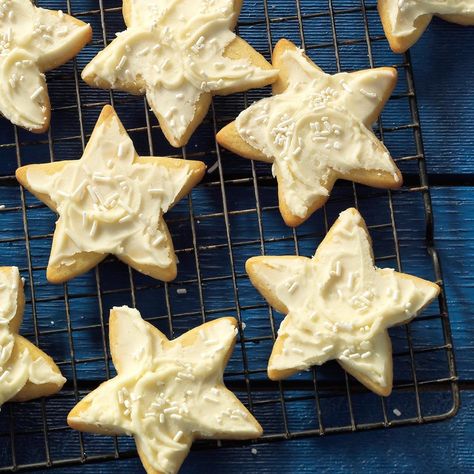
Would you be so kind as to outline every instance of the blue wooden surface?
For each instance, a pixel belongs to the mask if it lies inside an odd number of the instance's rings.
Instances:
[[[472,341],[474,337],[472,259],[474,252],[474,199],[471,186],[473,182],[474,98],[472,91],[474,68],[474,28],[466,29],[435,20],[422,39],[411,51],[428,166],[433,184],[432,193],[436,222],[436,237],[442,260],[462,392],[462,408],[455,419],[435,424],[257,445],[253,454],[250,446],[191,452],[182,472],[199,473],[211,468],[216,472],[238,473],[245,472],[291,473],[302,472],[422,472],[443,472],[455,468],[457,472],[472,472],[474,465],[472,450],[474,395],[471,391],[473,378]],[[36,296],[45,300],[37,303],[41,346],[52,353],[57,360],[67,360],[69,348],[67,333],[61,331],[67,324],[62,296],[64,288],[47,285],[43,269],[33,270]],[[404,269],[433,279],[423,242],[423,214],[419,197],[416,193],[396,196],[395,201]],[[69,286],[69,292],[78,297],[70,300],[75,343],[83,356],[99,357],[103,354],[100,329],[79,329],[98,322],[98,299],[83,294],[96,291],[94,274],[78,279]],[[200,321],[197,284],[185,282],[194,277],[193,254],[182,253],[178,282],[170,286],[171,304],[174,313],[197,312],[179,319],[173,329],[177,335]],[[79,136],[77,110],[63,110],[53,116],[52,136],[55,140],[53,159],[77,158],[81,150],[81,139],[59,141],[61,137]],[[169,331],[164,289],[142,289],[137,294],[137,304],[147,316],[163,316],[153,322],[165,331]],[[232,313],[236,303],[228,282],[205,284],[203,297],[207,310],[216,310],[215,316]],[[371,225],[387,222],[386,193],[362,190],[361,209]],[[201,245],[226,242],[224,219],[217,217],[196,222],[197,241]],[[219,187],[211,186],[192,193],[196,214],[223,211]],[[258,238],[257,220],[253,214],[231,216],[232,236],[236,243]],[[202,276],[227,275],[226,249],[200,252]],[[331,42],[331,25],[327,18],[314,16],[304,24],[307,44]],[[141,471],[139,461],[134,459],[55,470],[85,472]],[[59,72],[49,83],[54,104],[75,104],[74,81],[62,80]],[[54,217],[47,209],[28,210],[30,237],[51,233]],[[104,264],[99,271],[104,290],[120,288],[127,284],[128,272],[114,264]],[[364,37],[360,14],[337,16],[338,38],[348,39]],[[253,187],[243,188],[227,187],[227,203],[231,211],[249,208],[254,200]],[[261,336],[269,333],[267,312],[263,309],[241,311],[252,335]],[[1,264],[17,264],[27,269],[23,241],[0,245]],[[367,55],[357,46],[341,46],[341,66],[348,69],[368,66]],[[324,229],[322,216],[315,216],[302,231],[315,234],[301,240],[301,253],[311,254]],[[2,239],[23,234],[22,212],[1,213]],[[18,427],[37,426],[40,419],[38,403],[15,407],[15,419]],[[263,213],[265,238],[292,236],[282,224],[275,211]],[[21,164],[50,160],[50,152],[47,143],[22,147]],[[387,134],[386,141],[394,156],[409,155],[412,141],[411,134]],[[421,346],[435,343],[440,337],[439,325],[424,323],[414,327],[415,340]],[[403,102],[389,105],[384,116],[384,127],[409,121],[407,104]],[[203,125],[187,149],[198,154],[212,149],[212,127]],[[328,208],[329,221],[350,202],[351,189],[342,185],[337,187]],[[77,366],[78,376],[93,383],[105,377],[105,364],[83,362]],[[260,51],[269,54],[264,25],[240,29]],[[416,374],[427,380],[439,376],[439,359],[419,358]],[[51,436],[55,459],[62,453],[56,447],[64,441],[62,455],[77,455],[77,439],[71,440],[59,433]],[[48,255],[48,239],[31,240],[33,262],[36,267],[45,266]],[[401,58],[388,52],[385,41],[373,43],[376,65],[401,63]],[[250,176],[250,163],[223,154],[225,172]],[[178,249],[189,246],[190,227],[186,222],[176,221],[171,226]],[[294,0],[268,1],[270,15],[274,18],[295,13]],[[320,48],[311,53],[327,71],[335,71],[334,48]],[[275,41],[283,34],[298,42],[299,34],[296,21],[271,26]],[[225,115],[230,103],[234,114],[244,106],[240,95],[216,101],[216,114]],[[143,106],[138,116],[119,101],[118,110],[128,127],[143,125]],[[0,186],[0,201],[8,206],[19,206],[20,195],[17,187]],[[243,306],[260,300],[243,278],[239,282],[238,303]],[[391,234],[382,230],[376,233],[376,256],[390,254]],[[237,273],[242,275],[245,258],[261,251],[258,244],[243,246],[236,256]],[[264,343],[253,350],[250,369],[264,368],[269,347]],[[328,423],[339,423],[346,409],[334,398],[326,408]],[[129,293],[120,292],[103,295],[104,308],[130,302]],[[16,165],[15,149],[3,150],[1,175],[13,172]],[[243,20],[258,19],[263,13],[263,1],[247,2]],[[377,400],[367,397],[357,409],[359,419],[370,420]],[[81,84],[82,99],[89,103],[108,100],[108,93],[91,91]],[[306,13],[316,13],[327,9],[327,1],[299,0]],[[267,252],[290,253],[295,250],[290,240],[267,244]],[[291,429],[303,428],[308,416],[300,405],[298,411],[290,414]],[[389,406],[400,409],[404,416],[413,411],[413,401],[395,398]],[[107,15],[108,36],[112,37],[121,21],[119,12]],[[275,205],[274,188],[260,187],[262,205]],[[72,1],[74,12],[98,8],[96,0]],[[342,374],[331,366],[317,375],[324,381],[340,380]],[[99,109],[91,107],[84,116],[86,133],[90,132]],[[281,429],[276,420],[272,425],[272,409],[259,413],[270,431]],[[105,443],[90,436],[86,444],[89,455],[100,451]],[[132,136],[142,154],[149,149],[145,134],[137,132]],[[154,146],[156,154],[165,154],[171,151],[156,132]],[[1,122],[0,128],[1,143],[13,140],[12,129]],[[359,0],[334,0],[336,8],[359,6]],[[64,416],[67,406],[53,400],[48,407]],[[101,46],[90,46],[79,60],[81,66]],[[24,332],[32,334],[31,307],[25,315]],[[408,377],[409,368],[402,359],[397,365],[400,378]],[[395,346],[403,349],[405,341],[403,333],[394,331]],[[381,33],[374,11],[369,11],[374,35]],[[406,175],[415,176],[414,164],[403,162],[402,169]],[[242,368],[238,348],[229,370]],[[66,1],[52,0],[39,3],[59,8],[66,6]],[[187,208],[185,204],[173,212],[173,218],[186,216]],[[96,16],[90,18],[97,27],[95,35],[99,42],[101,33]],[[204,154],[201,158],[211,166],[216,156]],[[179,286],[189,290],[185,298],[176,295]],[[443,411],[442,400],[434,400],[433,409]],[[136,284],[150,284],[149,280],[135,275]],[[7,409],[0,416],[0,429],[4,426]],[[20,132],[20,140],[30,140],[32,135]],[[407,90],[402,76],[397,91]],[[257,167],[257,174],[268,174],[266,167]],[[0,461],[7,455],[0,444]],[[110,6],[120,5],[120,1],[110,0]],[[70,376],[70,364],[62,368]],[[34,204],[35,200],[27,195],[27,203]],[[60,71],[72,71],[69,64]],[[125,439],[123,447],[133,446]],[[393,260],[383,265],[396,265]]]

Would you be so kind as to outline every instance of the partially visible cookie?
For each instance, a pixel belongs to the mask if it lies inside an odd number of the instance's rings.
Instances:
[[[416,43],[430,23],[434,15],[438,16],[448,21],[464,25],[474,25],[474,0],[378,0],[378,7],[385,33],[390,44],[391,49],[397,53],[403,53]]]
[[[133,434],[142,463],[149,474],[160,473],[172,474],[178,471],[195,439],[253,439],[262,435],[262,428],[234,394],[225,387],[223,380],[223,372],[234,347],[238,324],[234,318],[221,318],[202,325],[171,341],[153,326],[143,320],[137,310],[126,307],[116,307],[110,313],[110,347],[113,360],[118,375],[98,387],[75,406],[68,416],[68,423],[72,428],[82,431],[108,435]]]
[[[7,401],[25,401],[55,394],[60,391],[66,380],[52,359],[29,341],[18,334],[19,329],[22,321],[24,308],[24,295],[22,283],[17,267],[0,267],[0,406]]]
[[[247,43],[232,32],[240,11],[242,0],[177,0],[173,2],[166,0],[123,0],[123,13],[127,28],[104,50],[99,53],[84,69],[82,77],[90,86],[125,91],[132,94],[145,95],[162,128],[164,134],[172,146],[179,147],[185,145],[196,128],[206,116],[213,94],[224,95],[266,85],[274,81],[277,74],[268,62]]]
[[[176,258],[171,237],[162,215],[188,193],[203,177],[206,168],[203,162],[161,157],[141,157],[137,155],[132,142],[113,108],[107,105],[101,113],[82,158],[78,160],[29,165],[19,168],[16,173],[18,181],[59,215],[56,225],[47,273],[48,280],[53,283],[61,283],[89,270],[111,253],[137,270],[160,280],[169,281],[177,277]]]
[[[44,73],[65,63],[76,55],[92,39],[92,31],[89,25],[60,11],[49,10],[37,7],[29,0],[7,0],[0,4],[0,79],[0,113],[13,123],[36,133],[42,133],[48,129],[50,120],[50,104]]]
[[[286,223],[291,226],[298,226],[326,202],[336,180],[341,178],[376,187],[387,188],[399,188],[402,183],[401,174],[385,147],[376,137],[370,129],[371,124],[376,120],[396,84],[397,74],[395,69],[386,67],[333,75],[326,74],[292,43],[283,39],[278,42],[273,53],[273,64],[279,71],[279,78],[273,85],[273,97],[260,100],[241,113],[236,120],[225,127],[217,135],[217,141],[226,148],[243,157],[272,163],[272,170],[277,179],[280,211]]]
[[[253,257],[246,262],[246,269],[253,284],[276,310],[287,315],[280,326],[268,365],[268,375],[273,380],[281,380],[297,372],[333,359],[369,389],[380,395],[387,396],[391,393],[393,376],[391,344],[387,329],[392,326],[406,323],[412,319],[439,294],[440,288],[431,282],[387,268],[375,268],[370,238],[365,223],[356,209],[349,209],[341,213],[312,258],[285,256]]]

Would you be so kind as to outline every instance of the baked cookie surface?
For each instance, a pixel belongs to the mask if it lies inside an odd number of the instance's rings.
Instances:
[[[378,7],[385,33],[390,44],[392,50],[397,53],[403,53],[417,42],[431,21],[434,15],[438,16],[447,21],[464,25],[474,25],[474,0],[378,0]]]
[[[0,406],[7,401],[25,401],[54,394],[60,391],[66,380],[61,374],[59,369],[50,357],[26,339],[18,334],[19,329],[22,321],[24,308],[24,298],[23,285],[17,267],[0,267]]]
[[[134,94],[146,95],[149,104],[156,116],[166,137],[172,146],[179,147],[185,145],[208,111],[213,94],[227,94],[265,85],[275,81],[277,73],[265,59],[243,40],[232,33],[241,7],[241,0],[130,0],[123,0],[123,13],[127,29],[119,34],[106,49],[102,51],[87,65],[82,74],[83,79],[93,87],[122,90]]]
[[[65,63],[77,54],[92,38],[92,31],[90,26],[62,12],[37,7],[29,0],[3,0],[0,5],[0,79],[0,113],[13,123],[36,133],[42,133],[48,129],[50,120],[50,104],[44,73]]]
[[[141,157],[137,155],[132,142],[113,108],[106,105],[100,116],[85,150],[80,160],[30,165],[19,168],[16,173],[18,181],[59,215],[54,234],[51,254],[47,270],[47,277],[50,282],[57,283],[64,282],[94,267],[110,253],[137,270],[158,279],[169,281],[176,277],[176,258],[171,237],[163,217],[166,212],[201,180],[205,171],[205,166],[202,162],[162,157]]]
[[[277,178],[280,211],[286,223],[291,226],[298,226],[326,202],[336,180],[341,178],[376,187],[397,188],[402,184],[401,174],[386,149],[369,128],[378,116],[396,84],[397,74],[394,68],[382,68],[332,75],[326,74],[308,58],[293,44],[286,40],[279,40],[273,54],[273,64],[279,71],[279,80],[273,84],[273,96],[257,102],[241,113],[236,120],[225,127],[217,135],[218,144],[244,157],[272,163],[272,173]]]
[[[236,396],[225,387],[223,380],[223,372],[234,346],[238,322],[233,318],[221,318],[204,324],[171,341],[156,328],[143,320],[137,310],[126,307],[116,307],[110,312],[110,349],[118,375],[100,386],[84,398],[68,415],[68,425],[77,430],[109,435],[116,434],[133,434],[143,465],[148,473],[176,473],[187,455],[194,439],[251,439],[259,437],[262,433],[261,427]]]
[[[285,256],[253,257],[246,262],[246,269],[253,284],[273,307],[286,315],[280,327],[268,365],[269,378],[279,380],[315,365],[321,365],[330,360],[335,360],[348,372],[375,393],[386,396],[391,393],[393,376],[391,344],[387,328],[408,322],[438,295],[440,290],[437,284],[387,268],[375,268],[370,238],[362,216],[354,209],[349,209],[341,213],[312,258]]]

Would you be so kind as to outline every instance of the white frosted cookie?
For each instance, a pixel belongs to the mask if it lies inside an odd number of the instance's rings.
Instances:
[[[474,0],[378,0],[378,7],[385,33],[390,44],[392,50],[397,53],[403,53],[417,42],[431,21],[434,15],[438,16],[448,21],[464,25],[474,25]]]
[[[105,106],[101,114],[82,157],[78,160],[29,165],[19,168],[16,173],[18,181],[59,215],[56,225],[47,273],[48,281],[55,283],[64,282],[94,267],[109,254],[114,254],[121,260],[141,272],[161,280],[168,281],[176,277],[176,258],[171,237],[162,215],[189,192],[203,177],[206,168],[202,162],[162,157],[141,157],[137,155],[131,139],[111,106]]]
[[[19,329],[22,321],[24,308],[24,297],[23,286],[17,267],[0,267],[0,406],[8,401],[25,401],[54,394],[60,391],[66,380],[61,374],[59,369],[51,358],[27,340],[18,334]]]
[[[242,39],[233,33],[243,0],[123,0],[123,14],[127,27],[106,49],[99,53],[83,71],[82,77],[91,86],[125,91],[134,94],[146,95],[149,104],[158,119],[164,134],[172,146],[179,147],[185,145],[208,111],[213,93],[223,95],[266,85],[274,81],[277,74],[266,60]]]
[[[253,439],[262,435],[262,428],[234,394],[227,389],[223,381],[223,372],[234,347],[238,324],[234,318],[221,318],[202,325],[171,341],[153,326],[142,319],[138,311],[124,306],[112,309],[110,317],[110,347],[113,360],[118,375],[98,387],[75,406],[68,416],[68,424],[76,430],[108,435],[133,435],[142,463],[149,474],[155,473],[172,474],[178,471],[195,439]]]
[[[337,179],[343,178],[371,186],[386,188],[399,188],[402,184],[401,174],[384,146],[370,130],[370,126],[377,118],[396,84],[397,74],[395,69],[387,67],[333,75],[326,74],[293,44],[285,39],[278,41],[273,54],[273,66],[279,69],[279,80],[273,84],[273,96],[258,101],[242,112],[235,121],[223,128],[217,135],[217,141],[226,148],[246,158],[272,163],[272,171],[278,182],[279,207],[284,220],[289,226],[296,226],[302,223],[316,210],[324,205]]]
[[[36,133],[42,133],[48,129],[50,120],[50,103],[44,73],[65,63],[77,54],[92,37],[92,31],[89,25],[60,11],[49,10],[37,7],[29,0],[0,0],[0,113],[13,123]]]
[[[393,376],[391,344],[387,329],[392,326],[406,323],[412,319],[439,294],[440,289],[436,284],[386,268],[375,268],[370,238],[365,223],[356,209],[349,209],[341,213],[312,258],[283,256],[254,257],[247,261],[246,268],[252,282],[270,304],[278,311],[287,314],[280,327],[268,366],[268,375],[273,380],[283,379],[297,372],[333,359],[363,384],[377,394],[387,396],[391,393]]]

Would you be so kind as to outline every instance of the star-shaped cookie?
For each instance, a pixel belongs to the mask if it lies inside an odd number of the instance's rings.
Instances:
[[[7,401],[26,401],[54,394],[60,390],[66,381],[58,368],[51,358],[30,342],[18,334],[22,320],[25,302],[22,281],[17,267],[0,267],[0,406]]]
[[[65,63],[77,54],[92,38],[92,31],[90,26],[60,11],[49,10],[37,7],[29,0],[3,0],[0,5],[0,113],[13,123],[36,133],[42,133],[48,129],[50,120],[50,104],[44,73]]]
[[[132,0],[123,0],[123,15],[128,29],[117,35],[116,39],[93,59],[83,72],[82,77],[91,86],[125,91],[134,94],[145,94],[149,104],[170,144],[176,147],[184,146],[207,113],[213,94],[224,95],[266,85],[274,81],[277,74],[268,62],[248,44],[232,32],[234,28],[241,8],[242,0]]]
[[[263,429],[232,392],[227,389],[223,381],[223,371],[232,352],[237,331],[235,318],[221,318],[202,325],[171,341],[152,325],[144,321],[137,310],[126,307],[116,307],[110,313],[110,349],[118,375],[100,386],[84,398],[68,415],[68,425],[77,430],[108,435],[133,434],[142,463],[148,473],[177,473],[195,439],[251,439],[259,437]]]
[[[462,25],[474,25],[474,0],[378,0],[378,8],[381,18],[384,30],[392,50],[397,53],[403,53],[417,42],[431,21],[434,15],[438,16],[448,21]]]
[[[246,268],[253,284],[276,310],[287,315],[281,325],[268,365],[268,375],[273,380],[283,379],[301,370],[335,359],[342,367],[375,393],[386,396],[391,393],[393,376],[391,344],[387,328],[408,322],[438,295],[440,289],[436,284],[386,268],[375,268],[370,238],[362,216],[354,209],[349,209],[341,213],[312,258],[285,256],[254,257],[247,261]]]
[[[397,76],[396,70],[387,67],[333,75],[326,74],[307,57],[292,43],[283,39],[278,42],[273,53],[273,65],[279,69],[279,80],[273,84],[273,96],[257,102],[241,113],[235,122],[230,123],[217,134],[217,142],[240,156],[273,164],[272,170],[277,179],[280,210],[285,222],[291,226],[298,226],[326,202],[336,180],[342,178],[372,186],[386,188],[399,188],[402,183],[401,175],[386,149],[369,128],[380,113],[395,85]]]
[[[29,165],[19,168],[16,173],[18,181],[59,215],[55,230],[47,273],[48,281],[55,283],[64,282],[94,267],[109,254],[114,254],[121,260],[137,270],[160,280],[169,281],[176,277],[176,259],[170,234],[162,215],[193,188],[203,177],[206,168],[202,162],[160,157],[141,157],[137,155],[131,140],[112,107],[107,105],[102,111],[82,158],[78,160]]]

